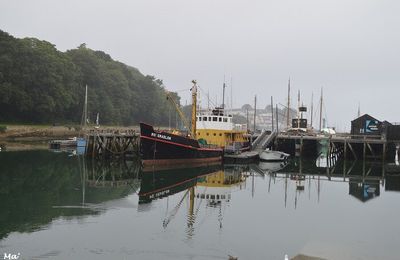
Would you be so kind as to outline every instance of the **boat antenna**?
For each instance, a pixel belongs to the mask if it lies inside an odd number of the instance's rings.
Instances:
[[[231,115],[233,112],[233,81],[231,76],[230,88],[231,86],[231,103],[230,101],[231,105],[230,103],[231,107],[230,105],[231,109]]]
[[[226,87],[225,78],[224,76],[223,90],[222,104],[222,108],[224,111],[225,105],[224,103],[225,99],[224,101],[225,95],[225,89]]]
[[[209,90],[208,88],[207,95],[207,100],[208,102],[207,109],[210,110],[210,99],[209,94]]]

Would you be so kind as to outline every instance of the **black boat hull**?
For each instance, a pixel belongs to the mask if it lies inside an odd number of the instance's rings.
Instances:
[[[140,147],[141,158],[144,168],[148,168],[152,166],[156,166],[167,169],[168,168],[187,168],[185,167],[213,164],[222,161],[223,151],[221,148],[208,148],[200,146],[197,140],[161,131],[155,131],[152,126],[142,123],[140,125],[141,132]]]

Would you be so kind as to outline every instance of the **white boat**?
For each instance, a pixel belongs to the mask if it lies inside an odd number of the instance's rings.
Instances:
[[[266,150],[260,153],[260,160],[265,161],[284,161],[288,159],[290,155],[286,153],[278,151]]]

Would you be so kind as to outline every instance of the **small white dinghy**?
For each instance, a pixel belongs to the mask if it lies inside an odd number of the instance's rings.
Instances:
[[[278,151],[266,150],[260,153],[260,160],[265,161],[284,161],[288,159],[290,155],[286,153]]]

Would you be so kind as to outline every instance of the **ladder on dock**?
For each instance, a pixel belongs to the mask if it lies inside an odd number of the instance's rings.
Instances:
[[[278,133],[275,129],[269,136],[267,131],[262,132],[262,134],[256,138],[256,139],[252,144],[253,150],[258,151],[262,151],[266,149],[274,140],[277,137]]]

